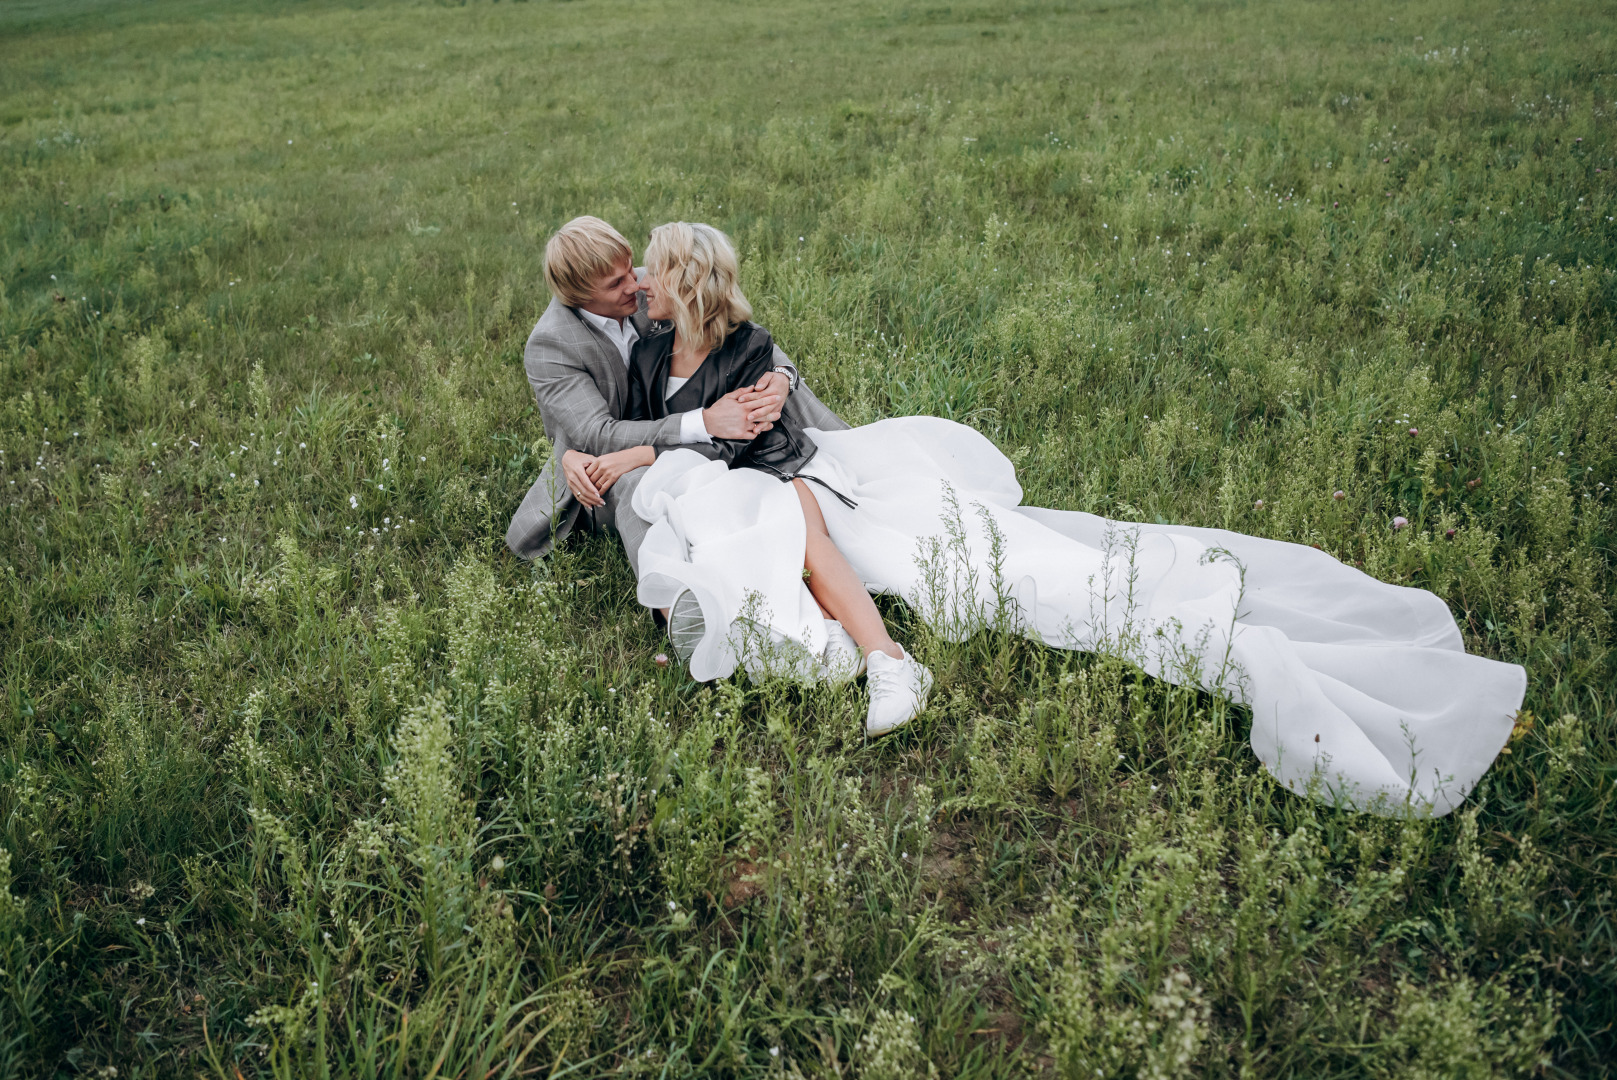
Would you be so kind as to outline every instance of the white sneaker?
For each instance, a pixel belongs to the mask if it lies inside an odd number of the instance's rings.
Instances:
[[[693,592],[687,589],[677,596],[670,608],[667,629],[671,645],[681,663],[688,664],[696,648],[705,634],[705,622],[701,607]]]
[[[867,736],[875,737],[891,731],[913,719],[924,707],[933,682],[932,673],[905,652],[903,659],[895,659],[878,650],[867,656],[868,684],[870,702],[866,725]]]
[[[825,624],[828,640],[822,656],[822,666],[826,683],[832,686],[840,686],[852,680],[865,671],[866,663],[863,653],[838,620],[826,619]]]

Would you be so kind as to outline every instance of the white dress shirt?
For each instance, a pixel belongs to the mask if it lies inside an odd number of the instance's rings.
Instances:
[[[578,313],[601,331],[617,349],[626,367],[633,346],[640,338],[632,319],[616,320],[579,308]],[[681,418],[681,442],[685,444],[711,443],[712,439],[705,427],[701,409],[695,409],[683,414]]]

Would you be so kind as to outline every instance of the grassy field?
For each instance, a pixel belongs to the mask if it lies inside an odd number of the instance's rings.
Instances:
[[[1612,626],[1617,458],[1617,17],[1601,3],[1177,3],[1148,0],[400,3],[0,0],[0,1058],[0,1077],[961,1076],[1605,1077],[1617,1058],[1617,731]],[[1017,460],[1030,503],[1313,542],[1380,578],[1428,587],[1449,601],[1473,651],[1527,665],[1531,688],[1513,740],[1464,810],[1439,821],[1357,818],[1275,790],[1248,749],[1242,712],[1106,662],[988,633],[954,647],[889,613],[939,678],[933,706],[914,728],[867,746],[861,693],[693,683],[651,662],[660,645],[616,541],[587,538],[530,567],[503,550],[503,527],[549,451],[519,364],[522,339],[545,303],[539,252],[550,229],[583,211],[604,215],[637,242],[664,219],[709,220],[735,237],[757,314],[849,422],[924,412],[973,423]]]

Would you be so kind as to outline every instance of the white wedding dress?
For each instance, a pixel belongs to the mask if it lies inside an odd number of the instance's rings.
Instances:
[[[958,641],[997,619],[1053,647],[1118,654],[1160,679],[1222,692],[1252,709],[1251,747],[1267,770],[1289,787],[1341,805],[1385,813],[1447,813],[1465,798],[1507,741],[1526,688],[1523,668],[1467,654],[1447,604],[1428,591],[1385,584],[1311,547],[1213,529],[1111,522],[1091,514],[1019,506],[1022,493],[1011,462],[978,431],[937,417],[905,417],[837,432],[809,431],[820,449],[804,471],[850,498],[856,509],[812,483],[833,540],[872,592],[896,593],[943,635]],[[805,524],[793,487],[754,469],[732,469],[686,449],[661,454],[635,490],[633,509],[652,525],[640,552],[639,601],[663,609],[686,587],[698,597],[708,629],[689,664],[699,681],[729,676],[738,665],[810,678],[826,639],[823,619],[802,578]]]

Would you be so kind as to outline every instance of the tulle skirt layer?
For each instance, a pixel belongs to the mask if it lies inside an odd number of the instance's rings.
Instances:
[[[1219,530],[1116,522],[1083,513],[1024,507],[1012,464],[980,432],[939,418],[909,416],[838,432],[810,432],[821,449],[806,469],[833,539],[871,591],[897,594],[944,636],[961,639],[988,624],[1011,625],[1050,646],[1120,655],[1161,679],[1223,693],[1252,709],[1251,746],[1264,767],[1290,788],[1341,804],[1384,812],[1448,813],[1475,785],[1507,740],[1526,688],[1523,668],[1467,654],[1448,607],[1432,593],[1380,582],[1316,549]],[[689,667],[698,680],[725,677],[738,666],[811,678],[825,641],[823,619],[802,578],[805,522],[792,487],[755,470],[732,470],[686,450],[662,454],[636,490],[635,508],[652,526],[640,554],[639,600],[662,608],[687,587],[698,596],[709,628]]]

